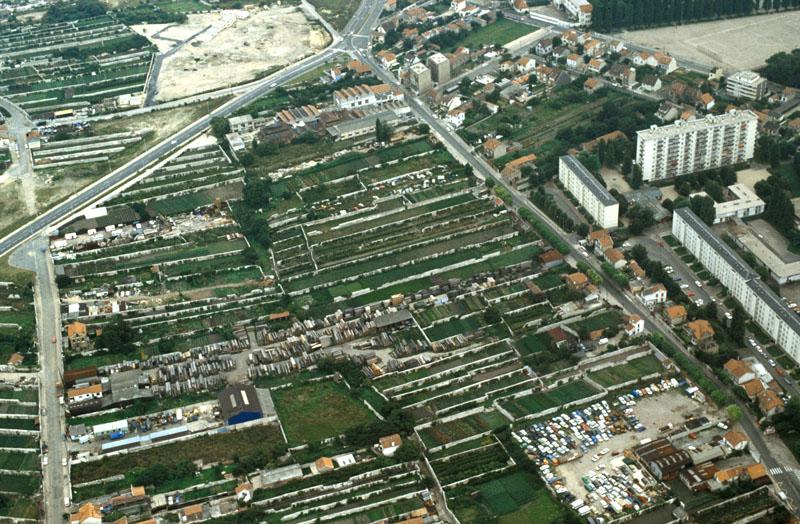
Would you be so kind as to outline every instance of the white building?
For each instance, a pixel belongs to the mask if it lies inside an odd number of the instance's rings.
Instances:
[[[745,162],[753,157],[757,135],[757,116],[751,111],[738,111],[734,110],[720,116],[710,115],[704,118],[690,121],[677,120],[674,124],[663,126],[653,126],[649,129],[638,131],[636,163],[641,167],[643,179],[647,181],[665,179],[734,164]]]
[[[339,90],[333,92],[333,99],[337,108],[345,110],[352,109],[394,101],[403,100],[403,94],[387,84],[369,85],[364,84]]]
[[[618,227],[619,203],[581,163],[576,157],[569,155],[560,157],[559,164],[559,180],[562,184],[578,201],[589,213],[593,217],[600,227],[606,229]]]
[[[563,9],[582,26],[589,26],[591,23],[592,11],[593,5],[587,0],[553,0],[553,3],[556,8]]]
[[[727,201],[714,204],[715,210],[715,224],[730,218],[735,217],[743,218],[758,215],[764,212],[765,204],[750,188],[743,184],[733,184],[727,188],[729,194],[732,198]]]
[[[707,225],[687,207],[676,209],[673,215],[672,233],[698,260],[707,269],[713,274],[761,328],[796,362],[800,362],[800,319],[759,277],[729,246],[715,235]]]
[[[640,301],[647,307],[652,310],[657,304],[664,304],[667,300],[667,291],[664,285],[659,283],[643,290],[641,292],[638,296]]]
[[[726,79],[726,94],[731,97],[736,98],[742,98],[754,100],[758,100],[762,98],[766,92],[767,81],[757,73],[750,71],[740,71],[733,74]]]

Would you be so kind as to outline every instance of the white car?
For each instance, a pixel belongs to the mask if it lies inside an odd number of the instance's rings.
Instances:
[[[690,286],[687,284],[681,284],[680,287],[682,289],[688,289]]]
[[[771,367],[776,367],[776,363],[773,359],[769,359],[768,362]]]
[[[702,287],[702,283],[698,280],[696,280],[695,283],[698,288],[701,288]]]

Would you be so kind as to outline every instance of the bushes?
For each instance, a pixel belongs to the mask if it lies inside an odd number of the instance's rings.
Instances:
[[[543,211],[549,217],[564,230],[572,233],[575,229],[575,222],[562,210],[558,206],[555,202],[552,196],[545,193],[540,186],[540,190],[535,191],[532,196],[533,203]]]
[[[617,284],[624,288],[628,285],[629,281],[628,277],[623,273],[616,269],[613,265],[608,262],[602,262],[601,267],[605,273],[611,277]]]
[[[525,220],[530,223],[540,236],[552,246],[564,255],[569,254],[570,250],[569,244],[566,242],[546,225],[534,217],[533,213],[529,210],[524,208],[519,210],[519,215]]]

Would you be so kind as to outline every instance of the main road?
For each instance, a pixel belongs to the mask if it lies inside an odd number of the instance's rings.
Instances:
[[[505,188],[511,194],[515,207],[528,209],[539,220],[563,237],[570,244],[570,254],[575,260],[584,262],[592,266],[603,279],[604,287],[612,298],[629,312],[638,314],[644,320],[646,329],[652,333],[661,333],[666,339],[683,353],[711,380],[720,388],[727,388],[704,364],[695,358],[682,342],[663,321],[658,315],[654,315],[640,302],[634,299],[603,272],[597,259],[581,255],[575,247],[576,237],[563,232],[553,221],[532,204],[528,198],[509,184],[479,155],[474,154],[473,148],[464,142],[459,135],[438,120],[428,107],[406,90],[405,94],[407,103],[418,119],[428,124],[453,155],[473,168],[475,175],[482,179],[492,179],[496,184]],[[742,410],[743,416],[740,422],[754,449],[781,489],[786,493],[791,511],[797,515],[800,510],[800,477],[797,471],[786,467],[774,457],[758,424],[752,415],[750,408],[733,395],[734,401]],[[381,67],[377,61],[366,53],[356,49],[354,54],[366,62],[383,81],[401,87],[393,75]]]

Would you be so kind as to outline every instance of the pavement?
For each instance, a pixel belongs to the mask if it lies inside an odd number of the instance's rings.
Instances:
[[[63,375],[63,366],[61,344],[60,304],[58,290],[55,284],[55,275],[51,257],[47,251],[48,241],[46,237],[40,236],[29,241],[11,255],[10,262],[13,266],[35,272],[34,301],[35,306],[40,368],[39,378],[40,390],[40,413],[41,429],[40,446],[48,445],[47,455],[48,463],[43,469],[43,502],[45,510],[45,523],[50,524],[62,523],[62,515],[65,511],[65,497],[69,497],[69,468],[64,466],[64,461],[68,459],[66,444],[63,412],[59,403],[56,385]]]

